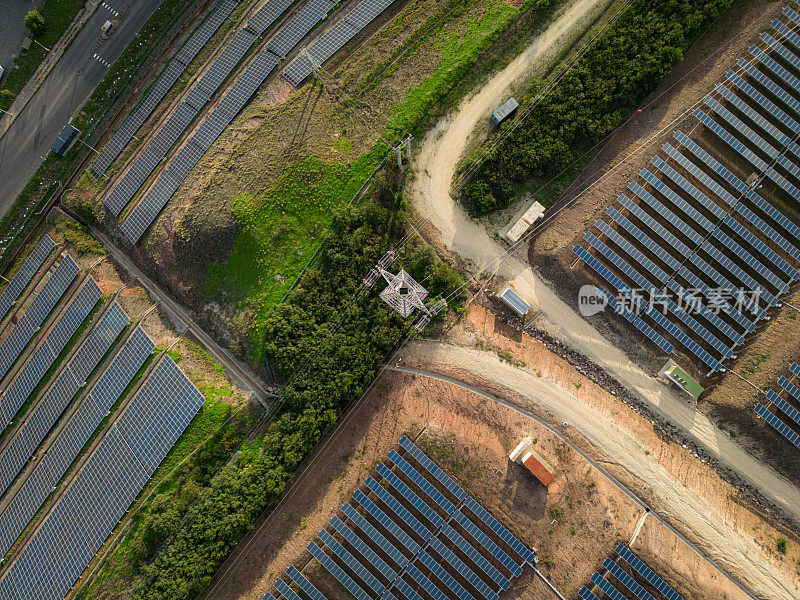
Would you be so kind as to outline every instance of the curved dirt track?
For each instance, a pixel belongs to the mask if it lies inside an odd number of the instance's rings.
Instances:
[[[582,435],[605,456],[609,457],[650,488],[659,501],[659,513],[670,521],[682,523],[700,539],[704,550],[714,563],[721,565],[758,596],[772,600],[795,600],[800,597],[800,587],[771,564],[771,559],[747,532],[738,532],[727,525],[723,517],[712,512],[712,507],[671,475],[630,431],[611,422],[602,414],[545,377],[537,377],[530,370],[521,369],[503,361],[495,353],[434,342],[414,342],[401,353],[403,366],[419,365],[423,369],[443,374],[456,373],[465,374],[478,385],[488,379],[499,387],[549,411],[557,423],[567,423]]]
[[[463,101],[456,112],[442,120],[426,137],[414,165],[416,174],[410,190],[415,214],[429,223],[444,247],[459,255],[474,274],[485,269],[490,275],[505,257],[506,248],[489,236],[481,224],[470,219],[450,195],[451,182],[459,160],[473,132],[508,95],[511,84],[526,72],[543,69],[565,45],[571,43],[576,34],[570,28],[589,20],[589,15],[608,4],[602,0],[575,0],[523,54],[494,76],[471,97]],[[722,465],[735,471],[748,483],[800,523],[800,490],[745,451],[706,417],[691,407],[671,390],[633,364],[622,351],[610,344],[599,332],[580,317],[537,277],[527,264],[512,256],[503,262],[497,274],[511,282],[518,294],[541,311],[537,324],[546,332],[581,352],[691,437]]]

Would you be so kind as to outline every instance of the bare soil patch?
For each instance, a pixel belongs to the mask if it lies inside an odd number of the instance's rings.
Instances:
[[[566,596],[572,597],[620,540],[629,540],[643,511],[553,434],[533,421],[453,385],[410,375],[384,372],[371,392],[354,408],[312,458],[283,502],[255,527],[223,581],[204,598],[261,598],[291,564],[307,570],[329,598],[345,598],[340,586],[326,577],[304,549],[404,434],[421,435],[417,442],[470,492],[527,543],[537,547],[543,571]],[[695,599],[744,598],[726,579],[721,582],[707,563],[693,559],[691,550],[671,539],[669,561],[686,562],[698,568],[671,581],[682,591],[693,590]],[[549,492],[526,471],[508,460],[508,453],[524,435],[532,437],[539,452],[557,464],[558,475]],[[544,598],[551,594],[527,569],[503,597],[508,598]],[[640,533],[642,556],[671,534],[651,528]]]

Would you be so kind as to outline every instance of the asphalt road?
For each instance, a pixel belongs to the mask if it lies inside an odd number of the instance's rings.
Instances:
[[[106,0],[105,4],[120,14],[120,23],[108,41],[101,41],[100,28],[106,20],[113,20],[115,15],[101,4],[51,71],[45,82],[16,119],[12,126],[0,140],[0,217],[4,214],[41,163],[61,130],[72,118],[81,104],[94,90],[108,71],[108,67],[92,56],[97,53],[108,65],[113,64],[160,4],[162,0]]]
[[[19,54],[22,45],[27,35],[27,30],[24,25],[24,18],[28,11],[36,7],[38,0],[4,0],[0,9],[0,65],[6,70],[5,74],[0,80],[1,85],[10,73],[13,61],[13,57]]]

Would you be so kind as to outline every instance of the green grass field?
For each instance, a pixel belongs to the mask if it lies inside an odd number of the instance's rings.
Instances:
[[[205,282],[205,293],[208,298],[223,298],[241,310],[255,311],[254,322],[250,323],[251,360],[260,363],[263,351],[263,326],[266,316],[283,298],[316,250],[321,233],[330,225],[333,209],[351,200],[386,154],[387,147],[380,139],[373,147],[351,162],[326,163],[314,155],[292,163],[272,186],[262,194],[244,193],[234,198],[232,211],[243,226],[227,262],[210,264]],[[409,87],[389,114],[383,134],[390,139],[397,138],[405,131],[416,131],[433,110],[442,110],[445,99],[460,79],[506,28],[518,18],[525,7],[535,2],[529,0],[522,9],[510,6],[503,0],[480,0],[476,2],[451,2],[441,8],[421,29],[425,30],[425,37],[412,36],[397,54],[439,57],[437,62],[429,69],[421,85]],[[371,88],[395,74],[397,69],[381,69],[366,77]],[[329,143],[343,154],[353,152],[352,143],[346,139],[337,139]],[[401,24],[408,13],[417,15],[417,3],[412,2],[397,18]]]

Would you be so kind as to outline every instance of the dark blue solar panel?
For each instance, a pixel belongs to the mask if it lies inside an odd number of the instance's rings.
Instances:
[[[102,295],[102,291],[93,279],[89,278],[86,283],[70,302],[53,327],[0,399],[0,423],[7,424],[22,406],[64,349],[67,344]],[[16,473],[0,473],[0,492],[4,491],[10,480],[6,481],[5,477],[13,477]]]
[[[736,211],[763,234],[795,259],[800,261],[800,250],[793,244],[742,203],[736,204]]]
[[[48,235],[44,235],[37,245],[14,276],[0,295],[0,320],[4,317],[17,300],[32,279],[35,274],[41,267],[56,245]]]
[[[613,586],[610,582],[605,579],[597,572],[591,576],[591,581],[598,587],[612,600],[627,600],[623,594]]]
[[[319,533],[319,537],[325,545],[333,551],[335,555],[351,569],[361,581],[365,583],[379,595],[384,591],[385,585],[378,580],[367,568],[348,551],[329,533],[324,529]]]
[[[701,205],[719,220],[725,217],[726,211],[716,203],[711,200],[696,187],[666,163],[658,157],[654,156],[651,161],[658,169],[687,192]],[[676,151],[674,151],[676,160],[694,176],[705,174]],[[665,144],[663,148],[668,153],[673,149],[669,144]],[[701,182],[705,183],[702,179]]]
[[[668,600],[684,600],[680,594],[679,594],[667,584],[627,547],[620,543],[616,548],[616,552],[650,584]]]
[[[459,509],[453,516],[457,523],[464,528],[466,532],[491,553],[493,557],[497,560],[515,576],[521,575],[522,570],[521,566],[496,544],[479,528],[465,515]]]
[[[778,384],[785,390],[793,397],[798,400],[800,400],[800,388],[785,377],[781,376],[778,380]]]
[[[800,378],[800,366],[796,363],[792,363],[792,365],[790,365],[790,371],[795,375]]]
[[[775,416],[775,415],[760,403],[755,406],[755,412],[760,416],[766,420],[768,424],[774,428],[799,449],[800,449],[800,436],[790,428],[781,420]]]
[[[619,314],[634,325],[638,329],[643,333],[660,348],[668,354],[674,353],[674,346],[668,342],[650,326],[637,316],[633,312],[623,305],[611,294],[601,287],[597,287],[598,291],[603,295],[610,306]]]
[[[732,355],[733,351],[685,311],[679,307],[669,298],[660,293],[659,303],[663,303],[665,308],[677,317],[695,333],[708,343],[724,357]],[[583,236],[613,264],[639,285],[643,290],[659,290],[627,262],[592,234],[588,232]]]
[[[376,567],[389,583],[396,578],[397,574],[391,567],[347,526],[338,517],[334,517],[330,522],[334,529],[356,550],[372,565]]]
[[[331,574],[358,600],[372,600],[370,596],[337,565],[325,552],[312,542],[306,547],[309,551],[322,565]]]
[[[357,528],[363,532],[389,556],[400,569],[404,568],[409,559],[390,542],[359,513],[350,505],[345,503],[342,509],[345,515],[354,523]]]
[[[691,256],[692,252],[686,244],[685,244],[654,219],[633,201],[623,194],[617,197],[623,206],[636,218],[645,225],[661,240],[669,247],[676,250],[680,254],[685,257]]]
[[[67,255],[36,296],[21,318],[0,345],[0,378],[4,377],[10,368],[38,330],[79,273],[79,268],[72,258]]]
[[[455,509],[455,506],[425,478],[413,467],[394,450],[389,453],[388,458],[396,465],[417,485],[432,499],[450,515]]]
[[[294,0],[270,0],[259,9],[254,16],[249,19],[247,23],[247,29],[259,36],[263,33],[293,4]]]
[[[796,112],[800,112],[800,102],[792,96],[781,86],[750,62],[742,58],[737,60],[737,65],[778,98],[785,104]]]
[[[177,60],[188,66],[202,48],[210,40],[214,33],[234,10],[238,3],[236,0],[222,0],[211,14],[196,31],[176,56]]]
[[[302,600],[285,582],[279,579],[275,584],[276,590],[287,600]]]
[[[485,573],[503,590],[508,589],[510,585],[510,581],[502,574],[470,543],[466,540],[454,529],[447,523],[442,528],[442,532],[481,570]]]
[[[436,600],[448,600],[448,597],[425,575],[416,567],[414,565],[410,565],[407,570],[408,573],[414,580],[419,585]]]
[[[521,542],[490,513],[471,497],[467,497],[465,505],[479,518],[499,537],[515,551],[519,555],[521,559],[531,564],[535,563],[535,553]]]
[[[725,297],[720,289],[712,289],[701,279],[686,267],[682,267],[675,276],[684,278],[687,282],[706,297],[711,307],[717,307],[730,317],[748,333],[752,332],[756,327],[755,323],[747,318],[735,307],[730,303],[729,299]],[[733,299],[733,293],[730,298]]]
[[[33,454],[84,382],[82,373],[93,370],[126,323],[118,319],[118,312],[112,310],[100,322],[40,401],[27,415],[26,420],[10,439],[0,455],[0,490],[5,491]],[[74,327],[70,329],[74,333],[99,297],[97,295],[75,320]],[[98,349],[93,352],[82,352],[88,347]]]
[[[377,467],[377,472],[396,490],[407,500],[431,523],[438,529],[445,520],[437,513],[414,492],[396,475],[383,463],[379,463]]]
[[[743,295],[739,293],[740,287],[735,285],[727,278],[698,255],[693,255],[689,260],[722,289],[731,294],[731,297],[739,301],[759,319],[764,319],[768,318],[767,313],[754,301],[745,294]]]
[[[407,534],[360,490],[356,490],[353,497],[355,501],[365,508],[373,518],[374,518],[385,528],[413,554],[417,554],[419,550],[419,545]]]
[[[429,458],[407,437],[403,436],[400,441],[401,446],[420,464],[441,483],[459,500],[464,500],[468,494],[459,486]]]
[[[599,600],[596,595],[593,594],[589,589],[584,586],[580,589],[579,594],[580,598],[584,600]]]
[[[652,209],[680,231],[686,237],[696,244],[700,244],[704,240],[703,236],[687,224],[672,211],[636,182],[630,182],[628,186],[636,195],[652,208]]]
[[[760,255],[764,256],[793,280],[796,280],[800,275],[796,269],[759,239],[732,216],[727,216],[722,222],[730,228],[751,247],[758,251]]]
[[[420,552],[419,557],[421,561],[446,587],[454,592],[459,600],[476,600],[470,593],[436,561],[424,550]]]
[[[396,580],[395,585],[396,589],[400,591],[408,600],[424,600],[406,581],[401,577]]]
[[[708,242],[700,247],[717,263],[738,279],[749,289],[754,291],[758,291],[759,297],[765,300],[770,307],[778,301],[776,297],[757,282],[737,264]]]
[[[426,527],[403,506],[380,484],[370,476],[366,481],[366,486],[398,516],[404,522],[418,535],[424,540],[427,540],[432,534],[430,530]]]
[[[477,590],[481,593],[486,600],[499,600],[499,595],[493,590],[466,564],[436,537],[431,539],[431,547],[449,564]]]
[[[127,437],[132,450],[142,463],[153,473],[204,402],[204,398],[192,383],[178,367],[170,356],[166,355],[161,360],[136,394],[135,398],[119,418],[116,425]]]
[[[637,582],[612,560],[607,558],[603,563],[605,568],[621,583],[629,590],[634,593],[639,600],[654,600],[656,599]]]
[[[737,258],[743,261],[755,271],[764,279],[777,288],[780,293],[785,293],[788,289],[788,284],[781,279],[765,266],[749,252],[722,231],[718,229],[713,232],[713,237],[719,240],[727,248],[732,251]],[[751,289],[757,289],[757,287],[751,283]]]
[[[614,207],[609,207],[605,213],[610,217],[628,233],[636,239],[666,265],[674,270],[678,270],[682,263],[676,259],[668,252],[663,248],[661,244],[657,243],[618,211]]]
[[[639,173],[647,182],[663,196],[670,201],[673,206],[677,208],[682,215],[686,215],[690,218],[705,231],[709,231],[714,228],[714,224],[701,213],[692,206],[667,185],[659,180],[648,169],[644,169]]]

